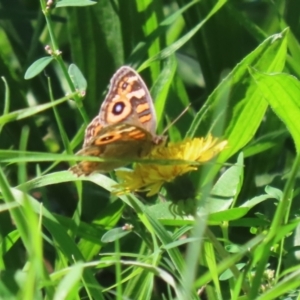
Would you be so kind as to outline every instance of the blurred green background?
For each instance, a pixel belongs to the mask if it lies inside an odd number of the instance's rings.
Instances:
[[[69,164],[65,162],[54,163],[50,162],[28,163],[24,169],[12,160],[19,155],[6,152],[20,149],[32,152],[55,154],[80,150],[85,126],[97,114],[107,91],[110,78],[121,65],[129,65],[137,69],[151,91],[157,109],[159,134],[190,102],[192,107],[169,131],[169,140],[180,141],[186,136],[205,136],[212,128],[221,137],[229,140],[229,150],[220,159],[212,173],[217,174],[225,163],[236,164],[238,153],[244,152],[243,171],[238,176],[244,177],[235,188],[234,203],[239,205],[256,196],[264,194],[266,186],[270,185],[282,191],[296,155],[297,143],[294,132],[288,124],[295,123],[291,117],[289,122],[276,109],[275,105],[269,102],[272,108],[267,108],[267,104],[258,111],[263,100],[251,102],[251,96],[255,93],[250,83],[250,72],[275,73],[282,72],[300,78],[300,0],[234,0],[224,1],[208,0],[196,1],[122,0],[116,1],[100,0],[94,5],[82,7],[67,6],[50,9],[48,25],[40,5],[45,5],[45,1],[21,0],[0,0],[0,75],[7,81],[8,89],[0,82],[0,112],[4,112],[9,99],[8,113],[50,102],[49,77],[54,100],[61,98],[73,92],[60,62],[67,68],[74,63],[81,71],[87,82],[86,97],[66,101],[56,107],[56,111],[48,109],[25,118],[16,116],[8,120],[0,119],[0,151],[1,167],[10,185],[15,186],[40,175],[68,169]],[[127,218],[139,228],[138,218],[132,210],[124,207],[124,203],[100,186],[90,182],[83,182],[83,194],[73,182],[59,183],[31,189],[29,194],[39,201],[50,211],[65,218],[60,220],[62,228],[68,229],[80,202],[80,219],[100,231],[96,234],[99,244],[103,233],[117,225],[123,225]],[[244,215],[228,223],[228,238],[234,243],[246,243],[256,233],[269,229],[276,207],[273,199],[258,204]],[[54,60],[36,76],[28,80],[23,79],[26,71],[37,59],[48,55],[44,49],[46,45],[61,51],[62,62]],[[14,272],[22,267],[25,255],[21,241],[17,240],[7,252],[2,250],[5,269]],[[140,234],[127,236],[120,240],[122,252],[142,253],[145,246]],[[15,229],[15,225],[5,208],[0,214],[0,243]],[[97,278],[103,287],[114,284],[115,269],[111,268],[98,273]],[[45,259],[54,271],[57,258],[56,250],[49,243],[45,243]],[[161,293],[168,294],[165,282],[152,283],[158,288],[147,294],[149,299],[161,299]],[[201,195],[200,173],[190,175],[194,186],[193,196]],[[298,262],[297,256],[285,253],[285,268]],[[299,205],[293,201],[290,218],[298,217]],[[219,109],[225,112],[219,124],[214,118],[214,111]],[[281,45],[286,49],[274,46],[277,37],[270,37],[283,32]],[[159,196],[149,199],[143,198],[146,205],[160,202]],[[226,282],[224,286],[223,300],[232,297]],[[298,245],[293,231],[287,247],[293,247]],[[269,263],[275,268],[279,256],[270,254]],[[138,291],[127,291],[127,296],[138,300]],[[294,181],[294,201],[298,198],[297,180],[295,176]],[[100,251],[100,245],[91,252],[87,262]],[[175,221],[168,229],[176,231],[181,226]],[[25,130],[29,130],[25,150],[21,138],[27,135]],[[104,252],[114,251],[112,244],[107,244]],[[76,230],[71,235],[75,242],[79,241]],[[112,215],[116,218],[110,223],[105,218]],[[243,74],[233,71],[243,67]],[[284,86],[287,95],[292,87]],[[265,93],[260,99],[268,100]],[[187,199],[191,196],[186,187]],[[51,234],[46,231],[45,235],[50,238]],[[216,230],[215,234],[219,236],[221,231]],[[168,264],[167,259],[161,265]],[[236,127],[240,133],[235,134]],[[67,137],[67,145],[63,136]]]

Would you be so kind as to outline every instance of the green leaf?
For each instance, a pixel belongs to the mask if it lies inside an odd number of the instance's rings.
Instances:
[[[68,72],[72,81],[73,82],[76,89],[77,90],[81,92],[85,92],[87,88],[87,82],[85,78],[80,70],[75,64],[71,64],[69,67]]]
[[[55,294],[53,298],[54,300],[67,299],[73,299],[77,297],[77,288],[79,287],[79,283],[81,279],[84,268],[84,267],[83,263],[77,262],[76,264],[68,268],[68,272],[56,288],[56,290]]]
[[[294,77],[290,75],[286,74],[264,74],[253,69],[251,69],[250,72],[256,83],[261,93],[264,98],[270,105],[272,109],[279,118],[284,122],[293,138],[298,154],[300,151],[300,137],[299,133],[300,131],[300,105],[299,101],[300,87],[300,82]]]
[[[223,224],[221,223],[223,222],[236,220],[241,218],[245,215],[247,214],[250,209],[249,208],[241,207],[236,207],[238,208],[234,208],[223,211],[218,212],[210,214],[208,219],[208,223],[211,225]]]
[[[20,234],[18,230],[13,230],[15,231],[12,231],[6,236],[3,239],[0,244],[0,270],[5,270],[5,264],[3,260],[3,257],[4,259],[6,253],[12,248],[19,239],[20,238]],[[1,295],[1,291],[0,293]]]
[[[283,69],[285,62],[287,50],[287,30],[281,34],[272,36],[265,41],[244,59],[220,84],[209,97],[205,104],[195,117],[193,122],[187,135],[192,136],[198,135],[203,136],[210,132],[217,136],[224,135],[228,142],[228,147],[221,152],[218,158],[216,166],[212,169],[211,173],[207,180],[220,169],[221,164],[247,144],[252,139],[261,123],[266,111],[268,104],[264,99],[257,85],[249,74],[249,65],[261,70],[266,70],[269,72],[279,72]]]
[[[61,0],[56,3],[55,7],[59,7],[76,6],[78,7],[83,6],[88,6],[97,4],[97,2],[88,0]]]
[[[286,297],[279,297],[285,295],[287,294],[285,293],[290,293],[293,291],[298,294],[299,294],[299,283],[300,271],[298,266],[298,270],[297,270],[286,276],[281,280],[276,283],[276,284],[266,291],[263,294],[256,298],[258,300],[263,300],[284,299],[295,299],[291,297],[290,298]],[[295,291],[298,290],[298,292]]]
[[[240,206],[242,207],[246,207],[251,208],[260,203],[269,199],[274,199],[272,198],[274,197],[269,194],[265,195],[267,194],[262,194],[262,195],[255,197],[245,202]]]
[[[119,13],[115,8],[113,2],[109,1],[98,1],[96,5],[90,8],[78,9],[68,9],[68,34],[71,46],[70,49],[72,57],[84,75],[88,82],[89,88],[88,92],[85,97],[85,108],[91,116],[95,116],[95,111],[99,111],[99,102],[103,97],[103,93],[109,83],[109,79],[119,65],[124,64],[124,52],[122,38],[123,31],[127,24],[121,28],[120,23],[120,17]],[[136,26],[142,26],[139,22]]]
[[[234,276],[231,270],[229,269],[227,270],[220,275],[219,279],[222,281],[228,280],[230,278],[234,277]],[[235,265],[238,269],[239,270],[240,270],[247,264],[243,263],[239,263]]]
[[[209,198],[208,202],[205,206],[206,212],[213,213],[223,211],[229,207],[239,192],[239,188],[241,180],[243,173],[243,163],[238,164],[229,168],[223,173],[214,186],[211,192],[211,196]]]
[[[190,40],[203,26],[210,18],[214,15],[226,4],[227,0],[219,0],[203,20],[175,42],[158,53],[150,58],[142,64],[141,69],[143,69],[149,65],[153,62],[157,60],[162,60],[168,57],[174,53]]]
[[[53,107],[54,106],[62,103],[70,99],[71,95],[68,96],[57,100],[56,100],[50,103],[47,103],[26,108],[14,111],[10,113],[5,114],[1,116],[0,117],[0,124],[3,125],[9,122],[15,121],[16,120],[20,120],[37,114],[48,109]]]
[[[177,64],[174,54],[167,59],[164,67],[162,71],[155,82],[151,90],[151,94],[155,100],[155,107],[157,115],[157,120],[158,124],[160,124],[164,117],[164,113],[166,104],[167,96],[171,85],[174,80],[175,71],[176,71]]]
[[[113,241],[117,240],[130,233],[130,231],[127,231],[125,230],[121,227],[117,228],[115,228],[108,231],[102,236],[101,241],[101,242],[106,243],[115,242]]]
[[[286,55],[286,34],[281,36],[276,35],[276,40],[273,35],[265,41],[256,49],[251,53],[226,77],[209,97],[205,105],[198,113],[188,133],[188,136],[195,136],[196,134],[205,135],[211,128],[211,123],[215,126],[222,120],[221,116],[225,113],[224,108],[228,105],[231,109],[226,111],[226,124],[226,135],[229,141],[229,146],[226,151],[226,156],[235,153],[252,138],[261,121],[266,109],[267,104],[263,102],[261,94],[249,77],[249,65],[259,69],[274,71],[280,71],[283,69]]]
[[[9,198],[14,199],[19,203],[22,209],[24,207],[24,203],[28,202],[31,207],[31,212],[42,218],[43,224],[57,245],[67,261],[71,262],[78,261],[83,261],[84,259],[75,242],[67,233],[67,228],[62,227],[54,215],[50,212],[31,196],[20,191],[16,189],[10,189],[10,187],[8,191],[12,196]],[[93,299],[104,299],[101,292],[101,287],[97,283],[88,267],[82,275],[82,279],[88,286],[89,291],[92,295]],[[2,185],[1,186],[1,192],[6,192],[6,188]],[[16,221],[15,215],[13,220]],[[0,184],[1,180],[2,176],[0,176]],[[27,226],[23,226],[24,230]],[[22,215],[23,219],[26,217]],[[21,237],[22,239],[22,232]]]
[[[279,201],[281,200],[283,196],[283,192],[279,189],[269,186],[266,186],[265,191],[266,193],[272,197],[273,197]]]
[[[34,77],[44,70],[49,63],[55,59],[51,56],[47,56],[39,59],[32,64],[27,70],[24,76],[24,77],[26,80],[30,79]]]

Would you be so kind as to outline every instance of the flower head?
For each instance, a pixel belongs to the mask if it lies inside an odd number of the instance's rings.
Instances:
[[[184,141],[176,143],[170,143],[166,146],[161,146],[154,148],[146,158],[153,160],[164,160],[166,164],[151,163],[149,164],[136,163],[134,170],[127,170],[121,169],[116,171],[116,175],[121,183],[117,186],[117,194],[120,194],[133,191],[143,191],[148,190],[147,196],[151,196],[159,192],[160,189],[164,182],[171,182],[177,177],[191,171],[198,169],[199,163],[203,163],[209,161],[226,147],[228,141],[220,141],[210,135],[208,137],[204,138],[187,139]]]

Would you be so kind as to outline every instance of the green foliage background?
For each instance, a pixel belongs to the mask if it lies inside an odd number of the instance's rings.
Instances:
[[[0,164],[0,299],[270,299],[299,299],[299,203],[298,176],[300,140],[300,44],[300,2],[296,0],[253,1],[213,0],[191,1],[126,0],[114,1],[64,0],[51,2],[26,0],[0,0],[0,112]],[[81,145],[86,125],[98,112],[111,76],[121,65],[130,65],[138,70],[150,89],[156,106],[159,133],[191,102],[190,110],[168,130],[169,140],[178,141],[187,137],[206,136],[209,132],[228,141],[228,146],[215,161],[163,188],[160,195],[150,199],[142,195],[115,196],[110,194],[114,184],[114,174],[99,174],[78,178],[66,171],[75,158],[73,154]],[[45,45],[50,45],[51,55],[45,51]]]

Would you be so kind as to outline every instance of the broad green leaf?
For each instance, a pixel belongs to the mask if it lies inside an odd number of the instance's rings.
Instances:
[[[300,151],[300,122],[299,124],[300,116],[300,105],[299,101],[300,89],[300,82],[294,77],[290,75],[286,74],[264,74],[253,69],[250,70],[252,76],[260,91],[265,100],[269,103],[272,109],[279,118],[284,122],[293,138],[298,154]]]
[[[209,215],[208,222],[211,225],[215,225],[220,224],[223,222],[227,221],[227,222],[239,219],[246,215],[250,209],[249,208],[241,207],[236,207],[238,208],[234,208],[218,212],[213,213]]]
[[[224,281],[229,279],[230,278],[234,277],[233,273],[231,273],[233,272],[229,269],[227,270],[220,275],[219,279],[222,281],[222,280]],[[235,265],[238,269],[239,270],[240,270],[247,264],[245,263],[239,263]]]
[[[255,197],[249,200],[248,200],[241,205],[241,207],[246,207],[251,208],[260,203],[269,199],[273,199],[273,196],[272,196],[268,194],[269,195],[262,194],[262,195]]]
[[[89,0],[59,0],[55,5],[55,7],[62,7],[73,6],[77,7],[84,6],[88,6],[97,4],[97,2]]]
[[[49,63],[55,59],[51,56],[46,56],[48,57],[44,57],[37,60],[28,68],[24,76],[25,79],[30,79],[34,77],[44,70]]]
[[[73,81],[74,85],[76,89],[77,90],[81,92],[85,92],[87,88],[87,82],[79,68],[74,64],[71,64],[69,67],[68,72],[72,81]]]
[[[246,215],[250,210],[252,208],[256,205],[260,203],[269,199],[273,199],[274,198],[270,195],[262,195],[258,196],[253,198],[254,199],[249,200],[244,203],[239,207],[237,207],[230,209],[218,212],[211,213],[209,216],[209,224],[219,224],[225,221],[231,221],[239,219]]]
[[[101,242],[106,243],[114,242],[114,241],[123,237],[130,233],[130,231],[127,231],[125,230],[121,227],[117,228],[115,228],[108,231],[102,236],[101,241]]]
[[[210,173],[213,174],[219,170],[221,164],[247,144],[253,137],[261,123],[268,105],[253,79],[249,74],[249,65],[257,69],[272,72],[278,72],[283,69],[285,62],[287,50],[287,31],[284,32],[270,37],[259,46],[242,61],[220,84],[209,97],[205,104],[196,116],[187,135],[192,136],[198,135],[203,136],[210,132],[217,136],[222,135],[225,129],[224,137],[228,140],[228,146],[220,154],[217,160],[217,164]]]
[[[283,196],[283,192],[279,189],[269,186],[266,186],[265,191],[266,193],[272,197],[273,197],[279,201],[281,200]]]
[[[193,136],[196,134],[205,135],[212,124],[219,122],[226,118],[226,128],[225,136],[227,137],[229,144],[226,152],[226,156],[234,154],[251,139],[259,126],[266,109],[267,105],[260,92],[256,87],[255,83],[251,80],[248,69],[249,65],[261,70],[280,71],[283,69],[286,55],[286,37],[287,31],[282,34],[270,37],[244,59],[221,83],[209,97],[205,106],[199,112],[194,121],[188,134]],[[219,106],[219,114],[215,115],[215,111]],[[213,117],[219,117],[214,123]],[[225,157],[225,153],[220,155]]]
[[[243,163],[231,167],[226,170],[221,176],[213,187],[210,194],[211,195],[208,200],[204,207],[207,213],[213,213],[222,211],[227,209],[232,203],[235,198],[236,198],[239,191],[240,184],[243,173]],[[200,209],[199,213],[202,210]]]

